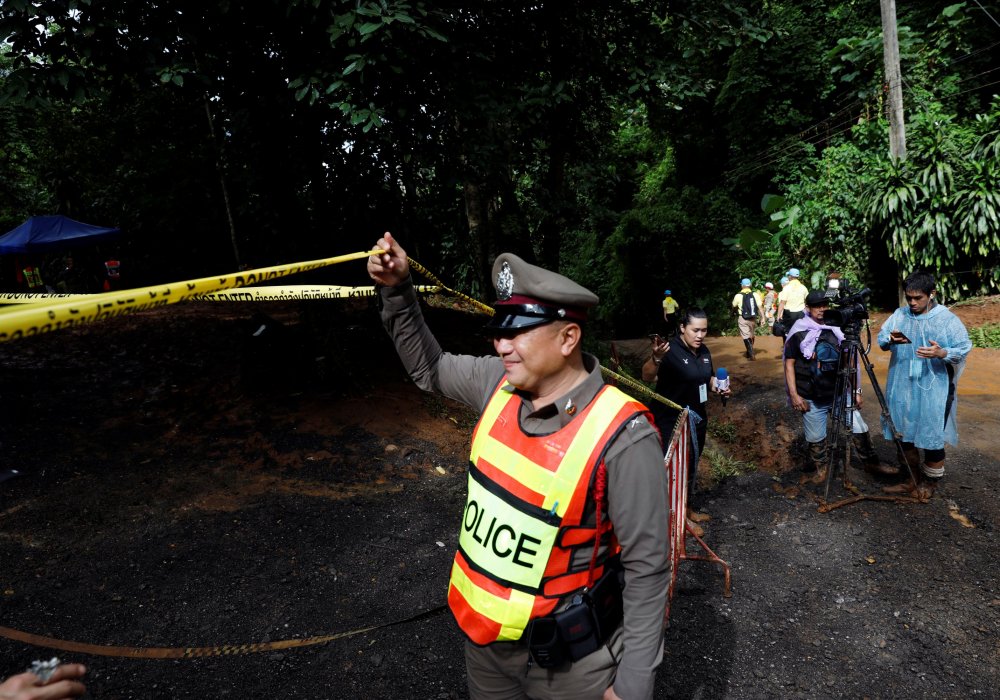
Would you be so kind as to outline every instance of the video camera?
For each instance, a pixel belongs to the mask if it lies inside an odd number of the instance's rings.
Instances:
[[[830,279],[824,295],[830,300],[831,306],[824,314],[823,322],[828,325],[840,327],[859,325],[861,321],[869,318],[866,302],[872,291],[867,287],[857,292],[852,291],[844,279]]]

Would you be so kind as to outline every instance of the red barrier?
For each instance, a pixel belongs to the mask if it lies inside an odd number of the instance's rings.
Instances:
[[[671,513],[670,526],[670,539],[672,559],[671,576],[668,591],[668,603],[667,614],[669,618],[669,602],[673,597],[679,564],[684,561],[707,561],[718,565],[722,568],[724,577],[723,593],[726,598],[731,597],[731,574],[729,565],[712,551],[705,542],[692,531],[687,522],[687,483],[692,454],[690,423],[688,415],[689,411],[685,409],[681,413],[672,433],[668,450],[665,457],[665,465],[668,475]],[[688,554],[686,547],[687,537],[692,537],[705,554]]]

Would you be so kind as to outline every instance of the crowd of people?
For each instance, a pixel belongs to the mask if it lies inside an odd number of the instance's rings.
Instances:
[[[414,384],[471,406],[480,416],[472,435],[466,497],[447,594],[449,608],[464,637],[468,689],[473,700],[577,698],[581,700],[652,699],[656,671],[663,658],[663,627],[670,570],[670,502],[664,450],[684,408],[693,423],[689,491],[707,438],[709,396],[730,397],[731,389],[716,372],[706,340],[710,323],[704,309],[680,305],[666,289],[663,310],[667,336],[656,335],[640,373],[670,405],[655,401],[647,405],[604,382],[597,357],[583,351],[583,325],[599,297],[572,280],[505,252],[495,260],[491,275],[497,298],[484,332],[492,339],[495,355],[481,357],[444,352],[424,319],[410,275],[407,254],[389,232],[378,239],[366,266],[377,286],[381,320]],[[893,440],[898,429],[904,464],[915,476],[886,490],[926,499],[944,474],[945,443],[956,444],[956,386],[972,344],[961,321],[937,301],[934,276],[917,272],[904,281],[906,301],[882,326],[877,344],[891,355],[886,395],[892,422],[882,426],[885,439]],[[811,465],[819,481],[828,467],[827,433],[838,387],[848,386],[846,422],[865,470],[878,478],[897,478],[904,470],[881,462],[861,414],[862,390],[857,378],[841,371],[846,333],[826,320],[834,290],[808,290],[792,267],[777,292],[769,282],[762,293],[745,277],[731,303],[749,360],[754,360],[757,328],[766,325],[783,338],[782,364],[790,409],[800,412]],[[72,698],[83,694],[82,665],[59,665],[49,679],[25,672],[0,683],[0,698],[19,700]],[[688,529],[699,534],[708,514],[688,511]]]
[[[882,433],[886,441],[898,442],[899,466],[881,462],[860,409],[864,405],[859,363],[855,362],[851,371],[842,370],[850,350],[839,322],[825,323],[827,312],[848,291],[841,288],[841,275],[835,271],[827,275],[824,289],[811,291],[801,280],[801,270],[791,267],[779,281],[780,293],[767,281],[762,290],[754,290],[750,278],[740,280],[740,290],[730,302],[748,358],[753,360],[756,328],[765,326],[782,341],[782,367],[790,408],[802,413],[803,433],[809,454],[805,469],[813,472],[816,483],[825,480],[830,462],[827,435],[836,400],[842,399],[843,429],[851,431],[853,447],[865,471],[879,479],[903,481],[883,487],[885,492],[928,498],[944,474],[945,444],[957,444],[956,409],[957,383],[972,345],[966,329],[957,316],[936,301],[936,280],[929,272],[916,272],[903,281],[906,305],[899,307],[882,325],[876,341],[881,349],[891,354],[886,391],[889,419],[883,418]],[[673,378],[657,383],[657,391],[680,399],[706,419],[703,406],[678,393],[681,379]],[[654,342],[651,360],[664,356],[666,347]],[[658,376],[648,364],[643,367],[643,378],[651,381]]]
[[[424,322],[409,275],[406,253],[389,233],[375,244],[384,253],[369,258],[368,271],[379,287],[383,323],[415,384],[470,405],[481,415],[472,438],[467,500],[448,592],[450,609],[465,637],[468,686],[472,698],[651,698],[655,672],[661,661],[669,509],[663,454],[684,407],[692,423],[692,480],[707,436],[709,396],[730,397],[731,388],[717,376],[706,340],[709,324],[705,309],[682,306],[666,288],[662,305],[666,336],[655,334],[640,373],[670,405],[653,400],[648,407],[604,383],[596,358],[581,350],[583,323],[598,297],[573,281],[508,254],[499,255],[492,270],[497,299],[487,330],[497,356],[477,357],[444,353]],[[892,353],[887,395],[892,419],[899,427],[909,468],[917,450],[925,450],[920,482],[887,487],[925,498],[943,474],[944,442],[955,443],[955,386],[971,346],[960,320],[933,301],[935,280],[928,275],[913,275],[905,281],[907,302],[884,325],[878,344]],[[808,290],[798,268],[790,268],[776,291],[770,282],[759,292],[746,277],[731,302],[748,358],[754,360],[757,328],[766,326],[783,339],[782,365],[790,407],[802,413],[803,430],[817,481],[828,467],[826,439],[845,347],[843,330],[823,321],[835,292]],[[861,413],[861,384],[851,376],[846,419],[864,470],[880,479],[898,478],[902,469],[881,462]],[[708,515],[688,510],[688,528],[698,535]],[[884,436],[893,439],[892,425],[885,425]]]

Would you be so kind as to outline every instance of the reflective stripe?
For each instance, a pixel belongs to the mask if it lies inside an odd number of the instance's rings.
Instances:
[[[39,270],[34,267],[27,267],[22,270],[24,276],[29,287],[33,288],[34,287],[42,286],[43,282]]]
[[[534,596],[510,588],[508,596],[483,595],[481,590],[469,577],[456,560],[452,571],[451,584],[461,595],[470,610],[478,615],[497,624],[499,628],[498,636],[480,641],[473,639],[476,643],[487,643],[491,641],[510,641],[519,639],[530,618],[534,601]]]
[[[610,421],[622,406],[633,401],[618,390],[600,393],[573,427],[573,439],[566,449],[559,449],[555,435],[540,437],[521,435],[529,441],[543,441],[543,454],[552,455],[553,468],[548,468],[535,462],[527,455],[514,449],[493,434],[508,429],[505,425],[499,430],[477,431],[473,441],[471,459],[474,464],[482,459],[533,491],[546,496],[541,506],[550,511],[555,505],[557,515],[564,515],[579,481],[580,473],[587,467],[586,460],[594,448],[594,444]],[[495,393],[481,419],[481,426],[490,418],[496,419],[506,407],[516,423],[520,400],[511,393],[502,390]],[[591,438],[574,439],[580,433]],[[565,470],[566,463],[574,466],[573,470]],[[515,425],[514,430],[520,431],[520,427]]]
[[[477,463],[481,460],[487,461],[491,466],[537,494],[544,494],[552,480],[552,473],[533,462],[528,458],[498,441],[487,437],[476,444],[472,456],[472,462]],[[544,500],[539,505],[543,508],[546,504]]]
[[[561,596],[584,587],[590,579],[591,571],[569,573],[574,549],[559,547],[560,534],[580,527],[590,496],[591,481],[605,449],[629,419],[648,410],[614,387],[605,386],[584,410],[565,426],[551,435],[534,436],[524,433],[519,424],[520,398],[503,383],[493,392],[473,433],[468,495],[448,595],[448,603],[462,631],[476,644],[519,639],[529,619],[551,613]],[[578,546],[593,542],[593,536],[574,543]],[[612,538],[611,552],[620,551],[617,542]],[[592,571],[596,577],[604,570],[601,564]]]

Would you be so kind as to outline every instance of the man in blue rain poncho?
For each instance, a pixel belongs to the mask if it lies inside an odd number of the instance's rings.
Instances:
[[[915,470],[918,484],[914,496],[929,497],[944,474],[945,443],[955,445],[958,441],[956,421],[957,382],[964,368],[966,358],[972,347],[966,328],[958,317],[935,300],[935,278],[928,273],[916,272],[903,281],[907,306],[898,308],[884,323],[878,335],[879,347],[891,352],[886,394],[892,420],[902,436],[903,451],[907,461]],[[901,493],[914,489],[912,484],[905,482],[885,489],[889,492]],[[893,436],[888,426],[883,425],[885,438],[891,440]],[[920,464],[919,449],[924,449],[924,462]]]

